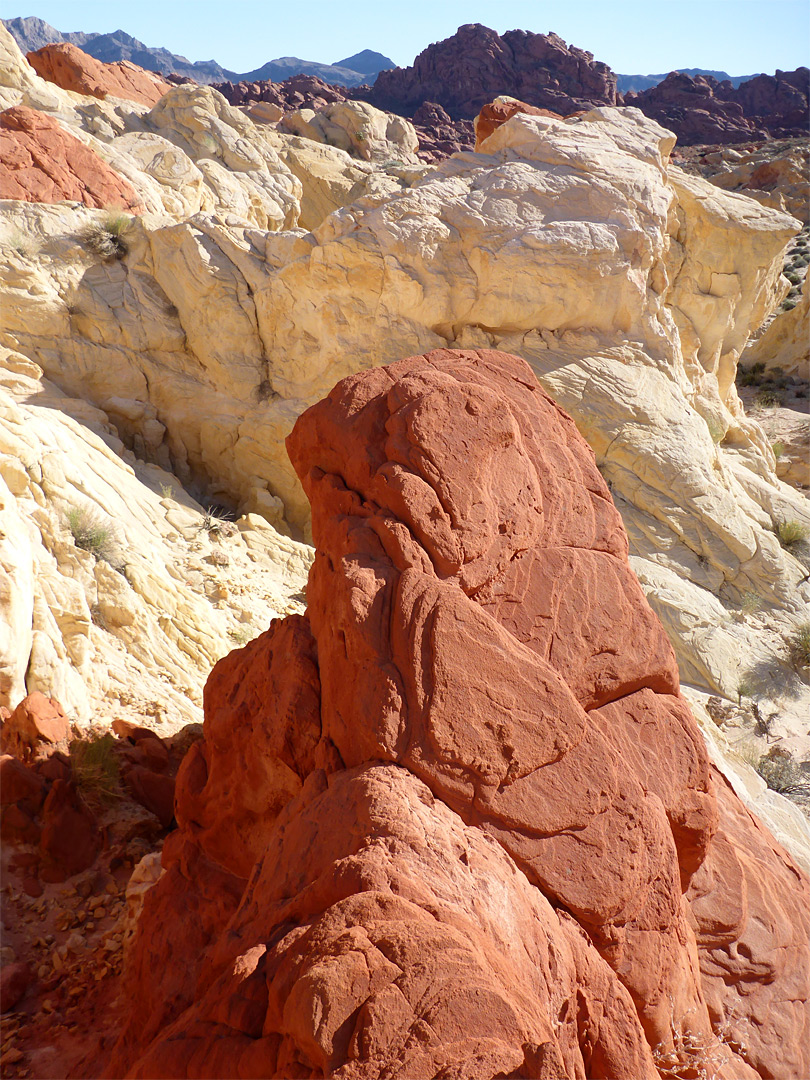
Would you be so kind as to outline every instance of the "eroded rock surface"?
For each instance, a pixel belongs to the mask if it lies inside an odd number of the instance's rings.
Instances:
[[[178,780],[178,831],[164,849],[165,876],[147,893],[126,981],[133,1012],[110,1067],[133,1076],[466,1077],[656,1077],[658,1068],[706,1068],[729,1080],[777,1074],[784,1060],[806,1071],[808,882],[723,784],[712,777],[703,740],[680,693],[674,656],[627,563],[627,538],[591,452],[566,414],[546,396],[523,361],[501,353],[440,350],[347,378],[299,420],[287,444],[312,506],[316,556],[309,580],[307,617],[288,619],[214,669],[207,688],[205,738],[186,758]]]
[[[171,84],[154,73],[127,61],[112,63],[103,63],[70,43],[48,45],[27,55],[27,59],[38,75],[66,90],[103,99],[112,96],[148,105],[154,105],[170,88]]]
[[[89,148],[63,129],[55,120],[41,112],[22,106],[17,106],[0,113],[0,198],[50,203],[66,200],[75,200],[91,207],[138,211],[143,209],[141,200],[130,184]]]

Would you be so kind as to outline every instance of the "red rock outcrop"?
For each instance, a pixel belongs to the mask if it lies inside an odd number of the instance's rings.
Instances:
[[[606,64],[595,61],[591,53],[568,45],[555,34],[543,35],[517,30],[508,31],[502,36],[479,24],[468,24],[459,28],[456,34],[445,40],[431,45],[416,57],[411,67],[390,69],[379,74],[368,98],[374,106],[409,116],[425,101],[437,102],[455,119],[475,117],[483,105],[501,95],[508,95],[562,115],[597,105],[616,104],[616,77]]]
[[[776,137],[802,136],[807,134],[810,118],[808,103],[808,68],[801,68],[789,73],[777,71],[776,76],[760,75],[735,88],[729,81],[719,82],[711,76],[691,76],[673,71],[658,85],[642,92],[625,94],[625,104],[634,106],[675,133],[681,146],[733,144]]]
[[[627,538],[589,447],[521,360],[500,353],[440,351],[347,378],[297,422],[287,448],[312,504],[316,556],[308,586],[308,617],[290,617],[215,667],[206,689],[205,738],[186,757],[178,777],[177,830],[164,845],[165,876],[147,893],[125,985],[132,1012],[107,1073],[137,1077],[415,1077],[634,1077],[709,1075],[732,1080],[780,1075],[784,1061],[807,1075],[810,884],[710,768],[702,738],[679,690],[674,656],[627,563]]]
[[[16,106],[0,113],[0,198],[52,203],[65,200],[78,201],[95,208],[128,210],[137,213],[142,210],[140,199],[130,184],[93,152],[48,115],[24,106]]]
[[[479,150],[481,144],[499,127],[514,115],[520,113],[558,118],[558,114],[545,109],[541,109],[511,98],[505,98],[486,104],[475,119],[475,150]]]
[[[71,43],[48,44],[35,52],[29,52],[26,58],[38,75],[66,90],[102,99],[112,96],[147,105],[155,105],[172,85],[156,73],[146,70],[128,61],[105,63],[91,56]]]
[[[49,752],[56,748],[66,749],[70,734],[70,725],[59,702],[35,690],[20,702],[3,725],[0,740],[4,752],[9,752],[21,758],[30,758],[44,747]]]
[[[472,121],[466,120],[452,120],[443,107],[433,102],[425,102],[414,113],[412,119],[419,141],[418,157],[428,163],[436,163],[457,152],[474,149],[475,137]]]

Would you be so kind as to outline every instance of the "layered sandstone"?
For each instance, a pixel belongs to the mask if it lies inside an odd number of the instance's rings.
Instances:
[[[185,492],[182,480],[146,457],[170,464],[159,448],[166,429],[144,399],[111,397],[105,412],[65,393],[23,356],[5,351],[0,356],[0,668],[0,707],[14,709],[27,694],[38,692],[57,699],[75,722],[108,725],[116,718],[130,718],[166,734],[200,718],[203,684],[212,665],[238,641],[256,636],[272,617],[300,607],[290,596],[301,590],[310,561],[309,549],[278,533],[265,519],[249,513],[234,522],[217,517]],[[21,716],[6,732],[29,731]],[[125,435],[138,456],[120,438]]]
[[[626,535],[591,451],[565,413],[541,391],[526,363],[502,353],[439,351],[347,378],[296,423],[288,448],[312,504],[316,555],[309,581],[307,617],[287,620],[216,668],[207,686],[205,736],[183,763],[176,807],[180,829],[163,851],[166,874],[146,896],[126,981],[132,1013],[110,1069],[133,1076],[386,1076],[655,1077],[664,1068],[738,1078],[806,1071],[809,883],[709,766],[705,745],[679,689],[674,654],[629,568]]]
[[[28,62],[42,78],[66,90],[103,99],[109,96],[120,98],[150,106],[156,104],[172,85],[153,72],[148,71],[130,62],[104,63],[89,55],[74,45],[67,43],[48,45],[27,55]]]
[[[140,198],[131,185],[111,168],[96,154],[44,113],[22,106],[17,106],[0,113],[0,198],[41,202],[77,201],[94,208],[112,208],[140,212],[143,208]]]

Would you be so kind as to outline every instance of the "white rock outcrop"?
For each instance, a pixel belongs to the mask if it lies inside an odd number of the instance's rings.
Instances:
[[[364,101],[347,101],[327,105],[317,110],[305,108],[285,113],[280,122],[280,131],[302,136],[319,143],[325,143],[343,150],[359,160],[382,163],[393,160],[403,164],[418,164],[417,152],[420,147],[414,126],[405,118],[382,111]]]
[[[35,689],[57,698],[72,719],[79,721],[143,717],[164,734],[201,719],[202,688],[213,663],[236,645],[263,631],[273,617],[301,607],[289,597],[304,587],[310,559],[309,549],[277,533],[263,518],[221,521],[187,495],[176,477],[135,457],[121,442],[108,414],[79,399],[68,397],[27,358],[4,350],[0,364],[0,705],[12,707]],[[118,399],[119,415],[138,410]]]

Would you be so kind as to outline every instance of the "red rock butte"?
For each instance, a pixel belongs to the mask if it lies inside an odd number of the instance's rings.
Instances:
[[[501,353],[440,350],[347,378],[299,419],[287,443],[311,504],[316,556],[309,578],[307,616],[290,616],[215,666],[206,688],[204,739],[187,754],[177,780],[176,829],[163,848],[164,877],[148,892],[125,979],[131,1014],[105,1074],[138,1077],[549,1078],[761,1077],[810,1075],[807,999],[810,913],[809,883],[709,763],[702,736],[680,691],[674,655],[628,564],[625,532],[589,446],[521,359]]]

